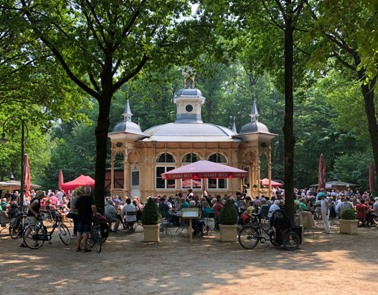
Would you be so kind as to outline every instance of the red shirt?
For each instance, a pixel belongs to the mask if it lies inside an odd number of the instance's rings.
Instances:
[[[367,214],[366,212],[367,206],[364,204],[358,204],[357,206],[356,204],[357,218],[360,219],[365,219]],[[359,210],[360,207],[363,210]]]
[[[218,216],[219,218],[219,215],[223,207],[223,205],[217,202],[217,203],[212,206],[214,207],[212,207],[214,212],[217,218]]]

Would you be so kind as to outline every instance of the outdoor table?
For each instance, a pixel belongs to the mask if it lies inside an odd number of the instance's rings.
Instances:
[[[182,219],[189,219],[189,224],[190,238],[190,242],[192,242],[192,220],[194,219],[198,219],[199,215],[199,209],[197,208],[186,208],[182,210]]]

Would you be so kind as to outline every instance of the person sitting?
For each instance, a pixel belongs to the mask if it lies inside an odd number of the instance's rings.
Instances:
[[[128,199],[126,199],[126,205],[123,207],[122,212],[122,219],[124,219],[126,224],[129,228],[133,228],[133,225],[137,222],[136,215],[128,215],[127,212],[136,212],[135,206],[132,203],[131,205],[131,201],[128,197]]]
[[[165,217],[167,221],[171,223],[176,226],[180,225],[179,224],[179,218],[170,212],[170,209],[167,203],[165,203],[165,199],[163,198],[161,198],[159,202],[159,207],[162,217]],[[191,202],[193,202],[192,200]]]
[[[180,210],[180,211],[184,208],[189,208],[189,204],[185,198],[182,198],[182,202],[179,208]]]
[[[275,200],[273,205],[271,205],[269,209],[268,218],[271,218],[274,211],[275,211],[280,209],[279,204],[282,202],[279,200]]]
[[[120,221],[117,217],[117,212],[113,204],[113,201],[109,199],[105,208],[105,216],[109,222],[110,229],[110,231],[112,227],[112,223],[115,223],[113,232],[119,233],[118,232],[118,228]]]
[[[223,207],[222,199],[220,198],[218,198],[216,202],[213,206],[212,208],[215,214],[216,214],[216,218],[219,218],[219,215]]]
[[[64,223],[66,215],[62,214],[63,213],[54,206],[56,205],[53,205],[51,199],[48,199],[46,202],[46,209],[50,211],[52,219],[61,218],[62,223]]]
[[[374,202],[371,209],[370,208],[366,217],[367,223],[368,226],[372,227],[376,226],[376,224],[375,219],[378,218],[378,197],[374,198],[376,199],[372,199],[372,202]]]
[[[362,199],[360,204],[357,204],[356,207],[357,215],[357,219],[363,224],[360,226],[364,227],[365,225],[367,214],[368,207],[365,205],[365,201],[366,200]]]

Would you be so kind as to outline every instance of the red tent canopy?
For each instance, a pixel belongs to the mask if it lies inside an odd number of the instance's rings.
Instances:
[[[192,179],[217,178],[221,179],[228,178],[244,178],[248,176],[248,172],[246,171],[229,166],[205,160],[201,160],[196,162],[180,167],[165,173],[161,174],[163,179]]]
[[[261,180],[260,180],[263,186],[268,187],[269,185],[269,179],[265,178]],[[283,186],[283,184],[275,181],[271,181],[272,188],[273,187],[279,187]]]
[[[80,175],[79,177],[72,181],[65,183],[64,182],[61,186],[64,191],[73,190],[79,187],[79,186],[83,186],[83,187],[87,185],[92,188],[94,187],[95,183],[95,182],[92,178],[88,176]]]

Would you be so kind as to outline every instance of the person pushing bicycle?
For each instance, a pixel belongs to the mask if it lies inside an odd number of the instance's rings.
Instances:
[[[41,203],[41,199],[44,198],[45,194],[44,191],[42,191],[38,190],[36,194],[36,197],[31,200],[25,223],[26,222],[30,225],[34,225],[38,223],[38,219],[40,214]],[[20,244],[20,247],[27,247],[24,241]],[[30,234],[30,230],[27,231],[29,232],[25,232],[25,236],[26,238]]]
[[[76,253],[81,251],[86,252],[91,252],[87,245],[88,237],[91,228],[92,218],[92,213],[97,215],[97,209],[94,203],[94,199],[90,196],[91,188],[87,185],[84,189],[84,195],[79,198],[76,203],[75,210],[78,211],[78,217],[77,240],[77,248]],[[81,249],[81,241],[83,238],[84,247],[85,248]]]

